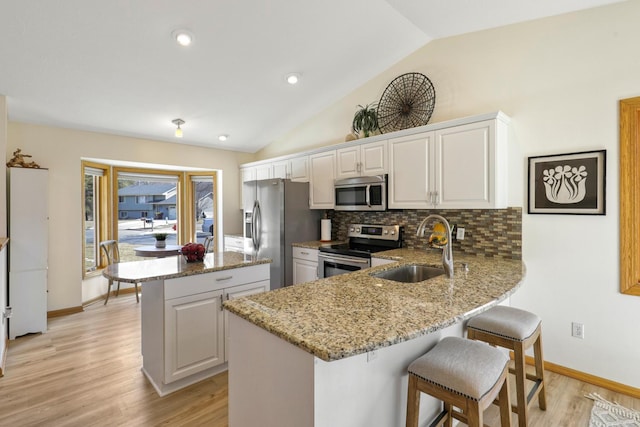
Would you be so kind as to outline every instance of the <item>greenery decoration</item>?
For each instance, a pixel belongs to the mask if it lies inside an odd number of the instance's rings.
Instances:
[[[359,134],[362,130],[365,138],[370,136],[370,134],[378,129],[378,118],[376,109],[377,107],[376,103],[368,104],[364,106],[358,104],[358,109],[354,117],[352,124],[352,131]]]

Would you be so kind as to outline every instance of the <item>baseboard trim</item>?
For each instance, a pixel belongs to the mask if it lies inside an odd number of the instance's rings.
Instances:
[[[47,314],[47,318],[51,318],[64,316],[81,312],[84,310],[82,306],[77,306],[75,307],[71,307],[59,310],[48,311]]]
[[[83,307],[86,307],[99,301],[104,301],[106,298],[106,294],[99,296],[91,299],[87,301],[83,302]],[[126,294],[130,294],[135,292],[135,287],[130,287],[132,288],[124,288],[119,291],[121,293]],[[117,297],[116,296],[116,291],[112,289],[112,293],[110,297],[111,298]],[[141,288],[139,292],[141,293]]]
[[[549,362],[545,361],[544,364],[544,369],[571,378],[616,392],[640,399],[640,389],[600,377]],[[534,359],[530,356],[526,356],[526,363],[529,365],[534,365]],[[513,359],[513,352],[511,352],[511,356]]]

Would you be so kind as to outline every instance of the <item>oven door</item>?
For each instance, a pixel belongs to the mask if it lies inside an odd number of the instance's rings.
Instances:
[[[320,252],[318,256],[318,277],[321,278],[329,277],[352,272],[370,267],[370,258],[353,257],[341,255]]]

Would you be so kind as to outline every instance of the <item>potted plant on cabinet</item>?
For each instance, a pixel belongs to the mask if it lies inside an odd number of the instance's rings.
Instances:
[[[165,248],[166,246],[166,241],[168,234],[166,233],[155,233],[154,236],[156,240],[155,246],[158,248]]]
[[[378,120],[376,108],[376,103],[368,104],[363,107],[362,105],[358,105],[359,108],[353,118],[352,127],[353,132],[358,134],[362,131],[365,138],[370,136],[371,133],[378,129]]]

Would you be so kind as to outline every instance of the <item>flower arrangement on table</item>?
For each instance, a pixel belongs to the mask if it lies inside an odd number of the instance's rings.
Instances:
[[[197,243],[188,243],[182,247],[181,250],[182,255],[185,257],[186,262],[192,262],[203,261],[205,253],[205,249],[204,245]]]

